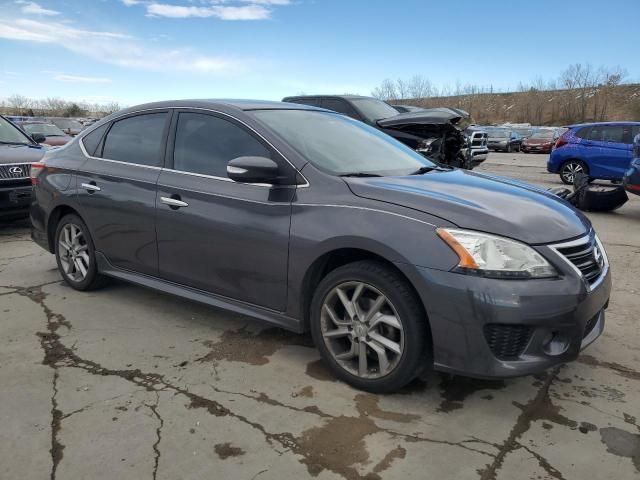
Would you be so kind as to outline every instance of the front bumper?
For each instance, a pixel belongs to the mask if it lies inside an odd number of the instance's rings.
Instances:
[[[485,147],[486,148],[473,148],[471,149],[472,161],[474,165],[478,165],[486,160],[489,154],[489,149]]]
[[[524,152],[548,153],[550,153],[552,149],[552,146],[546,146],[530,145],[522,144],[521,149]]]
[[[610,271],[607,266],[595,287],[589,289],[581,277],[568,266],[557,279],[513,280],[495,280],[424,268],[420,268],[421,284],[419,291],[427,312],[432,334],[434,366],[436,370],[482,378],[506,378],[538,373],[559,364],[575,360],[580,352],[596,339],[604,330],[604,312],[608,305],[611,287]],[[506,358],[496,355],[496,347],[510,349],[509,341],[518,341],[522,343],[517,353]],[[560,340],[562,348],[556,348]],[[529,332],[523,338],[522,332]]]
[[[22,182],[12,182],[0,183],[0,218],[28,216],[32,195],[32,188],[30,184],[26,185]]]

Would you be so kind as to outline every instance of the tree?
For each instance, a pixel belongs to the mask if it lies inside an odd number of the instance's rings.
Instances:
[[[65,109],[63,113],[64,118],[65,117],[80,117],[85,115],[85,111],[78,105],[75,103],[70,103]]]
[[[18,115],[22,115],[24,109],[28,108],[30,102],[28,98],[21,95],[16,94],[11,96],[7,100],[8,104],[13,114]]]

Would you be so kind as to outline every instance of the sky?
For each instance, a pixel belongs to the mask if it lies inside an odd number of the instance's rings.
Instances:
[[[101,103],[115,101],[125,106],[156,100],[191,98],[246,98],[278,100],[285,96],[302,93],[355,93],[367,95],[386,78],[394,79],[422,75],[438,87],[471,84],[507,91],[515,89],[519,82],[556,78],[571,62],[625,68],[629,81],[640,81],[640,54],[637,37],[640,0],[491,1],[467,0],[45,0],[0,0],[0,99],[15,94],[36,98],[57,97]]]

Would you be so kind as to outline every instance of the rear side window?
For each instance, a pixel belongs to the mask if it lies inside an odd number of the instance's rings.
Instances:
[[[321,101],[319,98],[305,97],[303,98],[298,98],[286,99],[287,102],[312,106],[320,107],[321,105]]]
[[[624,143],[625,135],[625,127],[621,125],[604,125],[602,126],[596,126],[592,127],[590,138],[591,140],[596,141],[615,143]]]
[[[100,157],[101,152],[97,151],[100,144],[103,136],[109,125],[108,123],[94,130],[82,138],[82,142],[88,155],[93,156]]]
[[[163,136],[167,117],[167,113],[153,113],[129,117],[115,122],[105,138],[102,158],[147,166],[160,166],[162,162],[161,149],[163,142]]]
[[[245,129],[227,120],[210,115],[194,113],[180,113],[177,125],[173,161],[175,170],[227,178],[226,170],[228,161],[243,156],[254,156],[271,157],[269,150],[257,139]]]
[[[574,133],[575,137],[583,139],[590,139],[590,137],[591,127],[584,127],[579,129]]]

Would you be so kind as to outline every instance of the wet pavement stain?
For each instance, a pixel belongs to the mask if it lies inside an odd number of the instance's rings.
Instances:
[[[309,385],[304,387],[297,392],[292,393],[291,397],[298,397],[313,398],[314,394],[313,387]]]
[[[625,457],[631,459],[637,471],[640,472],[640,435],[630,433],[614,427],[608,427],[600,429],[601,440],[606,446],[608,452],[621,457]]]
[[[406,449],[399,445],[396,448],[388,452],[382,460],[374,467],[373,471],[374,475],[380,473],[386,470],[390,467],[392,462],[396,459],[404,459],[406,456]]]
[[[201,343],[211,351],[195,361],[202,362],[215,362],[223,360],[246,363],[254,365],[266,365],[269,361],[269,357],[282,348],[288,346],[301,346],[313,348],[313,344],[308,336],[297,334],[278,328],[268,328],[255,333],[244,327],[237,330],[223,332],[219,340],[215,341],[206,340]]]
[[[579,427],[578,428],[581,433],[586,434],[590,432],[597,431],[599,428],[595,425],[588,422],[581,422]]]
[[[244,455],[246,452],[242,448],[234,446],[228,442],[217,444],[214,446],[214,450],[218,457],[224,460],[230,457],[236,457]]]
[[[370,416],[385,420],[389,420],[400,423],[408,423],[419,420],[421,418],[419,415],[402,413],[383,410],[378,406],[379,398],[377,395],[367,394],[357,394],[355,397],[356,408],[362,417],[366,417]]]
[[[597,366],[609,369],[615,371],[619,375],[626,378],[634,380],[640,380],[640,372],[631,369],[631,368],[612,362],[601,361],[590,355],[582,355],[578,357],[577,362],[591,366]]]
[[[311,377],[317,380],[324,381],[330,381],[334,382],[337,381],[336,379],[326,366],[324,362],[320,359],[308,363],[306,367],[306,374]]]
[[[470,396],[476,392],[484,390],[499,390],[506,387],[506,382],[501,380],[493,381],[482,380],[457,376],[443,375],[440,383],[441,395],[443,399],[436,411],[447,413],[464,407],[463,402]]]

